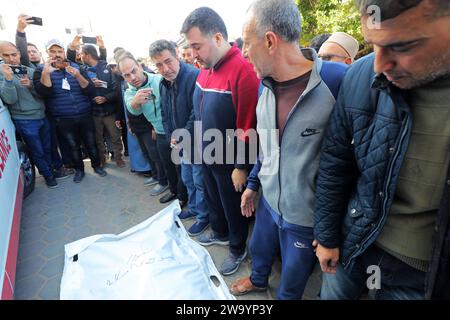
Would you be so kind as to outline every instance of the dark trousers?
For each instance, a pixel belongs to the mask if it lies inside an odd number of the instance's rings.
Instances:
[[[337,266],[336,274],[323,273],[322,278],[322,284],[320,297],[324,300],[343,300],[358,299],[364,291],[368,289],[367,284],[375,282],[376,273],[373,268],[378,268],[380,289],[376,290],[375,295],[375,299],[380,300],[421,300],[425,298],[425,279],[426,273],[412,267],[401,261],[375,245],[371,245],[366,251],[356,258],[353,268],[350,270],[345,269],[339,262]]]
[[[245,250],[248,233],[248,219],[241,214],[240,206],[242,193],[235,191],[231,178],[233,169],[224,166],[218,167],[203,165],[203,173],[205,185],[205,194],[208,207],[210,211],[209,220],[213,231],[223,237],[228,236],[230,244],[230,252],[235,255],[241,255]]]
[[[148,132],[135,133],[141,149],[144,156],[150,164],[152,171],[152,177],[158,181],[162,185],[167,185],[168,181],[167,182],[167,177],[161,160],[158,151],[156,143],[152,138],[152,131],[146,131]]]
[[[280,283],[277,294],[277,299],[282,300],[302,299],[304,289],[317,261],[317,260],[312,244],[314,238],[313,233],[313,228],[296,225],[289,223],[284,220],[275,212],[270,207],[262,196],[256,213],[256,220],[250,242],[249,246],[252,259],[252,266],[251,281],[255,286],[262,287],[267,287],[269,278],[272,268],[273,261],[280,251],[282,260],[281,266]]]
[[[159,155],[162,162],[163,167],[168,178],[170,191],[174,194],[176,194],[178,199],[182,201],[187,201],[188,199],[186,187],[184,185],[181,176],[181,166],[173,164],[171,157],[171,151],[170,144],[166,139],[165,135],[157,134],[156,143]]]
[[[73,166],[71,154],[70,149],[67,145],[61,133],[57,128],[55,119],[52,116],[48,115],[48,119],[50,124],[51,132],[51,137],[52,155],[51,153],[52,160],[52,164],[55,169],[59,169],[64,165],[71,167]]]
[[[124,148],[124,153],[127,154],[128,154],[128,128],[126,122],[127,121],[121,121],[122,128],[121,131],[121,135]]]
[[[91,115],[81,116],[83,117],[59,118],[55,118],[57,128],[62,134],[66,143],[69,146],[73,162],[73,165],[76,170],[84,170],[83,159],[81,149],[81,143],[82,141],[90,158],[92,167],[95,168],[100,166],[100,160],[95,139],[95,128],[93,119]]]
[[[51,134],[50,125],[46,118],[38,120],[21,120],[13,119],[16,129],[25,141],[31,153],[32,159],[41,175],[48,178],[53,176],[51,156]]]

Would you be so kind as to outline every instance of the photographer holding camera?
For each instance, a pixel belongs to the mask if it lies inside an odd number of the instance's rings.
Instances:
[[[57,187],[56,178],[62,178],[68,176],[59,168],[53,168],[51,160],[51,146],[50,125],[48,120],[45,115],[45,105],[34,89],[31,79],[33,75],[33,69],[20,64],[21,59],[21,55],[17,47],[13,44],[9,42],[0,42],[0,55],[4,61],[0,66],[0,95],[9,109],[12,119],[17,130],[25,141],[31,153],[32,158],[41,175],[43,175],[49,188],[53,188]]]
[[[107,174],[100,166],[100,159],[95,141],[95,129],[92,114],[91,100],[95,94],[95,86],[89,79],[85,72],[81,70],[77,64],[67,61],[63,44],[58,39],[52,39],[46,45],[46,47],[49,58],[44,65],[40,65],[36,70],[33,77],[33,82],[37,92],[45,98],[46,105],[55,120],[57,129],[59,130],[70,149],[75,171],[74,182],[79,183],[84,177],[84,167],[81,149],[81,141],[83,141],[91,161],[94,172],[103,177]]]

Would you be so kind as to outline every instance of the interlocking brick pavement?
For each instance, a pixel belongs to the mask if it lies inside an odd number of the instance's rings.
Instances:
[[[113,162],[109,162],[105,168],[108,174],[105,178],[95,175],[88,160],[85,164],[86,176],[80,184],[74,184],[72,177],[58,182],[60,187],[53,189],[48,189],[42,176],[37,177],[35,191],[24,201],[21,226],[15,292],[15,299],[59,299],[60,284],[64,263],[64,244],[92,235],[107,233],[120,233],[145,220],[166,206],[158,202],[159,197],[149,197],[149,188],[143,185],[145,178],[130,171],[128,164],[125,168],[118,168]],[[274,265],[267,292],[239,296],[238,299],[274,299],[279,281],[280,265],[279,261]],[[304,299],[315,299],[320,285],[320,274],[317,267],[309,282],[304,295]],[[236,278],[248,276],[251,270],[250,258],[247,258],[236,273],[223,278],[229,286]],[[216,265],[220,265],[228,253],[228,248],[217,246],[206,247]],[[187,228],[194,222],[192,221],[183,222]]]

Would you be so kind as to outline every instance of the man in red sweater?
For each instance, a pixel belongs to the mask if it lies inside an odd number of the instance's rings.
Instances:
[[[248,173],[256,159],[249,155],[249,148],[256,145],[256,131],[252,130],[253,136],[246,130],[255,129],[259,81],[251,65],[242,56],[238,48],[229,44],[226,26],[220,16],[212,9],[203,6],[193,11],[184,21],[181,32],[186,38],[189,45],[192,49],[194,59],[203,67],[198,77],[193,97],[195,120],[201,122],[201,126],[202,154],[203,172],[206,189],[206,198],[210,211],[210,221],[212,232],[199,236],[199,242],[205,246],[217,244],[230,246],[230,254],[220,267],[220,272],[224,275],[234,274],[247,255],[246,242],[248,231],[248,220],[240,214],[241,193],[244,189]],[[209,134],[221,132],[220,138],[210,141]]]

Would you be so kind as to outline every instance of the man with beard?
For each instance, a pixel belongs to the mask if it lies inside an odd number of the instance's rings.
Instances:
[[[374,45],[374,53],[356,62],[346,75],[324,140],[317,183],[315,224],[316,254],[324,272],[321,299],[357,299],[369,283],[376,289],[375,299],[403,299],[450,298],[449,258],[450,250],[449,220],[450,178],[448,173],[450,154],[450,5],[448,0],[357,0],[362,16],[362,29],[366,41]]]
[[[227,29],[221,17],[212,9],[202,6],[189,14],[183,24],[181,32],[192,49],[194,59],[201,64],[203,68],[198,77],[193,99],[195,119],[201,121],[201,130],[203,157],[203,173],[206,189],[206,200],[210,213],[210,221],[212,232],[202,234],[199,238],[200,244],[207,246],[215,244],[230,245],[230,253],[219,268],[222,275],[230,275],[237,271],[247,254],[246,243],[248,232],[248,219],[240,214],[240,200],[248,174],[252,167],[249,153],[250,145],[256,143],[255,139],[250,139],[249,132],[254,131],[256,124],[256,109],[259,81],[250,63],[243,58],[241,52],[236,45],[231,46],[228,41]],[[220,132],[223,143],[218,140],[209,141],[208,136],[211,132]],[[238,151],[233,154],[229,153],[225,160],[226,148],[232,146]],[[209,156],[206,151],[211,150],[214,145],[218,145]]]
[[[33,76],[33,82],[35,89],[41,96],[45,98],[46,105],[55,120],[57,128],[60,132],[70,149],[75,171],[74,182],[79,183],[85,177],[83,159],[81,151],[81,142],[82,140],[89,155],[94,172],[101,176],[106,176],[106,171],[101,168],[99,156],[95,142],[95,130],[91,104],[90,100],[95,96],[95,88],[92,82],[84,72],[80,70],[78,65],[67,61],[63,44],[58,39],[52,39],[46,45],[46,47],[49,58],[44,65],[39,65]]]
[[[50,125],[48,120],[45,115],[45,106],[43,101],[36,93],[32,85],[31,79],[34,71],[31,67],[20,65],[21,55],[18,49],[14,44],[4,41],[0,41],[0,56],[5,63],[0,64],[0,96],[4,101],[10,112],[13,121],[17,131],[26,142],[31,153],[32,159],[41,174],[45,178],[46,184],[49,188],[54,188],[58,185],[55,179],[60,179],[68,177],[62,167],[62,163],[57,166],[53,165],[51,159],[51,138]],[[16,72],[21,69],[21,73]]]

